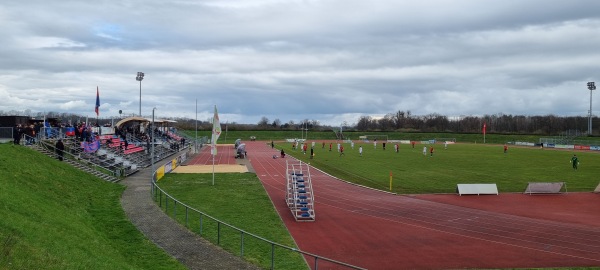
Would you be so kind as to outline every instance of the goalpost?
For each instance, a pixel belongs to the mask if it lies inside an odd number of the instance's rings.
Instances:
[[[529,195],[536,194],[560,194],[567,193],[566,183],[564,182],[529,182],[524,193]]]
[[[388,140],[388,135],[365,135],[358,137],[362,140],[366,142],[376,141],[379,142],[387,142]]]
[[[435,138],[436,143],[437,142],[441,142],[456,143],[456,138]]]

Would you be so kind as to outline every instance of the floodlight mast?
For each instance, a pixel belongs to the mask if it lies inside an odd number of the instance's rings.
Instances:
[[[154,145],[155,135],[154,131],[155,117],[155,112],[156,108],[155,106],[152,110],[152,119],[151,126],[149,134],[152,134],[150,135],[151,145],[151,171],[153,176],[152,177],[152,181],[155,181],[155,172],[154,168],[155,158],[155,149]]]
[[[592,91],[596,89],[595,82],[588,82],[587,85],[589,91],[590,89],[590,105],[588,123],[588,135],[592,136]]]
[[[142,72],[137,72],[136,80],[140,82],[139,99],[139,117],[141,117],[142,116],[141,111],[141,83],[144,77],[144,73]]]

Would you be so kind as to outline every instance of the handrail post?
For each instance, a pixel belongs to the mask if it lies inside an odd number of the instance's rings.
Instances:
[[[199,220],[200,226],[200,230],[199,235],[202,236],[203,226],[203,217],[201,213],[200,216]]]
[[[220,242],[220,228],[221,222],[218,221],[217,224],[218,229],[217,234],[217,243],[219,246]]]
[[[241,242],[240,251],[240,255],[243,259],[244,253],[244,233],[243,231],[239,231],[241,232]]]
[[[189,224],[188,223],[188,209],[189,209],[186,205],[185,210],[185,225],[187,228]]]
[[[274,253],[275,247],[274,243],[271,243],[271,269],[274,269],[274,255],[275,257]]]

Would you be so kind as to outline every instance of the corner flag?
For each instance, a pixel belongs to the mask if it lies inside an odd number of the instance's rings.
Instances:
[[[98,85],[97,88],[97,94],[96,98],[95,111],[97,115],[98,117],[99,115],[99,109],[100,105],[99,92]]]
[[[486,140],[486,130],[487,126],[485,122],[484,122],[482,130],[483,136],[483,141],[485,144]]]
[[[220,124],[216,105],[215,104],[214,110],[213,125],[211,141],[211,148],[213,156],[217,156],[217,152],[216,143],[222,131],[221,128]]]

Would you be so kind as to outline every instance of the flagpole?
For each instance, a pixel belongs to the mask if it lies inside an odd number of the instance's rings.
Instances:
[[[211,144],[213,163],[213,186],[214,184],[215,174],[214,170],[215,162],[215,157],[217,153],[217,147],[216,143],[221,133],[221,129],[216,105],[214,107],[213,126],[212,131]]]
[[[195,138],[194,149],[194,153],[197,153],[198,151],[198,147],[197,145],[198,141],[197,137],[198,139],[198,112],[197,97],[196,100],[196,111],[195,128]]]

